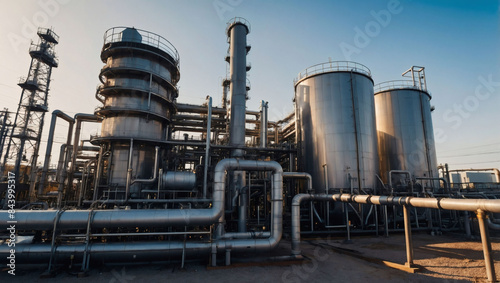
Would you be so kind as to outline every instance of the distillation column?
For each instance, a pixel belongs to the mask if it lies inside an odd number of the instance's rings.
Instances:
[[[179,94],[176,85],[180,77],[178,52],[167,40],[156,34],[133,28],[116,27],[110,29],[105,33],[101,59],[105,64],[100,73],[101,84],[95,97],[104,105],[96,110],[96,114],[103,117],[101,132],[101,136],[93,138],[93,142],[100,144],[103,155],[98,166],[98,173],[100,177],[95,184],[94,198],[126,200],[139,197],[141,188],[145,186],[152,186],[156,175],[158,156],[155,146],[164,141],[168,140],[170,134],[168,128],[172,115],[175,110],[175,100]],[[135,180],[151,180],[151,182],[135,182]]]
[[[246,57],[248,51],[246,37],[250,30],[250,26],[248,22],[241,18],[235,18],[228,23],[227,32],[227,36],[229,37],[230,49],[229,61],[230,69],[230,102],[231,106],[230,111],[230,145],[233,146],[241,147],[245,146],[245,131],[246,109],[246,99],[247,95],[246,80],[246,74],[247,70]],[[242,149],[236,149],[232,151],[232,157],[242,157],[244,153]]]

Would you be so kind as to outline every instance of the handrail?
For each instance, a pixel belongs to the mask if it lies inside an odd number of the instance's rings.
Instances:
[[[427,89],[421,89],[417,84],[416,86],[412,80],[391,80],[393,81],[388,81],[377,84],[374,87],[374,92],[376,93],[389,90],[396,89],[403,89],[401,88],[408,89],[415,89],[423,91],[428,92]]]
[[[122,65],[119,61],[118,63],[108,63],[101,68],[101,74],[107,71],[114,70],[128,70],[143,71],[143,72],[152,74],[157,77],[158,77],[167,82],[177,91],[178,91],[177,87],[175,86],[172,74],[169,71],[170,77],[171,78],[167,78],[158,71],[150,68],[144,67],[143,65],[139,64],[132,64],[122,63]]]
[[[240,17],[236,17],[234,18],[233,18],[227,22],[226,35],[227,33],[228,37],[230,36],[229,32],[232,26],[238,23],[240,23],[246,26],[247,28],[247,33],[250,33],[251,29],[250,23],[244,18]]]
[[[55,51],[49,48],[48,48],[42,43],[34,44],[36,43],[31,43],[29,50],[30,54],[33,53],[41,53],[46,56],[50,59],[52,60],[51,64],[57,65],[59,64],[59,60],[55,53]]]
[[[180,62],[180,58],[179,54],[177,50],[168,40],[161,36],[157,34],[147,31],[139,29],[131,28],[136,30],[140,34],[142,38],[141,40],[136,42],[155,47],[165,52],[171,56],[175,60],[175,64],[178,66]],[[122,32],[126,29],[131,27],[125,27],[121,26],[119,27],[114,27],[107,30],[104,35],[104,44],[113,43],[122,41]],[[130,39],[126,41],[134,42],[134,40]]]
[[[362,64],[350,61],[331,61],[314,65],[307,68],[298,74],[297,78],[294,79],[294,86],[303,79],[310,76],[323,73],[339,71],[352,71],[360,73],[366,75],[371,78],[371,72],[369,68]]]
[[[46,35],[51,37],[55,42],[50,41],[53,43],[58,43],[59,39],[59,37],[52,29],[39,27],[37,31],[37,34],[40,35]]]
[[[19,78],[19,80],[18,84],[32,84],[38,86],[38,80],[37,82],[36,78],[32,78],[24,76],[23,76]]]

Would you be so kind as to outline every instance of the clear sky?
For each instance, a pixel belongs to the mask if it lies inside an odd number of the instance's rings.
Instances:
[[[375,83],[401,79],[401,73],[412,65],[425,66],[428,87],[433,97],[431,103],[436,109],[433,113],[438,163],[449,163],[451,168],[475,168],[500,167],[500,109],[499,2],[492,0],[467,1],[463,0],[396,0],[332,1],[194,0],[141,1],[123,0],[104,1],[92,0],[20,0],[16,1],[2,1],[0,9],[0,107],[15,112],[21,91],[17,84],[19,77],[27,75],[30,58],[28,52],[30,40],[37,38],[32,28],[40,26],[52,27],[60,37],[60,44],[55,48],[61,65],[53,72],[49,102],[50,112],[58,108],[72,115],[80,112],[91,113],[99,104],[94,97],[99,71],[103,64],[99,58],[104,32],[113,26],[132,26],[159,34],[168,39],[179,51],[181,59],[180,102],[202,104],[207,94],[213,96],[215,104],[221,104],[221,80],[226,74],[226,63],[224,59],[228,46],[225,33],[226,22],[236,16],[244,17],[252,24],[248,39],[252,47],[247,60],[253,65],[249,77],[252,86],[248,108],[256,111],[262,99],[270,102],[270,119],[277,120],[293,110],[293,80],[300,71],[312,65],[330,60],[335,61],[351,60],[366,65],[371,71]],[[59,121],[55,142],[64,143],[67,126]],[[94,125],[89,124],[84,127],[84,135],[97,132]],[[42,132],[45,143],[49,126]],[[56,143],[53,154],[57,154],[59,147]],[[42,147],[39,162],[43,159],[44,151]]]

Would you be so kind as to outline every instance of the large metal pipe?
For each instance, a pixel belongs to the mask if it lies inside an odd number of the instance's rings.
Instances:
[[[92,228],[116,227],[159,226],[178,225],[182,226],[213,223],[223,214],[224,192],[226,180],[226,170],[240,170],[273,171],[273,187],[271,195],[272,204],[270,237],[262,239],[227,239],[220,237],[212,243],[163,241],[159,242],[94,243],[88,247],[84,244],[56,246],[53,253],[58,260],[66,260],[73,255],[80,257],[86,251],[91,255],[93,260],[122,261],[149,261],[153,259],[163,259],[169,255],[179,256],[185,247],[185,252],[189,255],[207,254],[214,251],[222,252],[228,249],[237,252],[251,252],[268,251],[278,244],[282,235],[282,219],[283,215],[282,204],[283,189],[282,184],[283,172],[281,166],[275,161],[259,161],[228,159],[224,159],[217,164],[214,174],[214,197],[212,209],[146,210],[142,210],[102,211],[95,211],[92,224]],[[16,211],[16,229],[32,229],[49,230],[53,227],[50,221],[54,221],[54,211],[40,211],[33,213],[26,211]],[[16,245],[16,260],[33,263],[38,262],[46,262],[53,252],[50,244],[30,244],[28,245]],[[88,211],[66,211],[61,213],[58,226],[62,229],[75,228],[82,229],[88,225]],[[1,257],[5,260],[10,251],[9,245],[3,244],[0,248]],[[0,212],[1,223],[7,223],[4,218],[8,217],[8,213]],[[232,236],[239,238],[236,234]]]
[[[492,257],[492,249],[489,234],[488,226],[486,223],[487,215],[483,209],[477,209],[476,214],[480,230],[481,237],[484,257],[485,261],[486,271],[489,282],[497,282],[496,279],[494,261]]]
[[[268,103],[263,100],[261,102],[261,107],[260,128],[260,147],[265,148],[267,147],[268,133]]]
[[[238,215],[238,232],[246,232],[247,221],[248,199],[248,188],[249,187],[245,186],[239,189],[239,196]]]
[[[284,178],[305,178],[307,181],[307,190],[308,192],[312,191],[313,188],[312,183],[312,178],[311,174],[304,172],[284,172],[283,175]]]
[[[71,186],[73,179],[74,173],[76,168],[75,164],[77,155],[79,141],[82,121],[83,122],[101,122],[102,118],[93,114],[82,113],[78,113],[74,115],[74,121],[76,121],[75,133],[73,142],[73,146],[71,162],[71,166],[69,171],[68,182],[69,186]]]
[[[230,40],[230,63],[230,96],[231,103],[230,132],[229,137],[230,141],[230,145],[237,146],[245,146],[245,130],[246,126],[245,122],[246,118],[246,71],[247,65],[246,63],[247,47],[246,37],[250,30],[246,21],[240,18],[235,18],[228,23],[227,34]],[[244,151],[240,149],[233,150],[231,155],[234,157],[243,157]]]
[[[270,171],[276,171],[274,179],[274,186],[282,190],[282,173],[279,163],[274,162],[228,159],[224,159],[217,164],[214,175],[214,187],[212,209],[179,209],[125,210],[99,210],[94,212],[92,227],[97,228],[128,227],[155,227],[197,225],[202,225],[215,223],[223,213],[223,206],[226,171],[230,169]],[[53,227],[53,222],[58,212],[57,210],[45,211],[39,211],[20,210],[16,211],[16,228],[19,230],[51,230]],[[61,229],[86,229],[88,218],[88,210],[67,210],[61,214],[58,226]],[[7,211],[0,211],[0,227],[4,229],[8,228],[7,222],[9,218]],[[277,201],[281,199],[281,196],[276,196]]]
[[[205,158],[203,183],[202,198],[206,198],[207,194],[208,176],[208,170],[210,155],[211,130],[212,114],[212,97],[209,97],[207,108],[208,108],[207,123],[206,143],[205,150]]]
[[[184,113],[182,112],[190,113],[194,113],[205,114],[207,110],[206,111],[206,107],[190,104],[178,103],[176,104],[178,112],[179,113]],[[222,115],[226,115],[227,113],[227,109],[216,107],[212,107],[212,110],[213,114]],[[252,115],[256,117],[260,116],[260,111],[255,111],[247,110],[245,111],[246,115]],[[276,124],[273,122],[268,122],[271,123]]]
[[[69,145],[71,144],[71,139],[73,131],[74,119],[68,115],[59,110],[52,111],[52,115],[47,144],[45,158],[38,189],[38,195],[42,194],[47,173],[50,162],[52,148],[56,125],[57,117],[61,118],[69,123],[69,127],[68,131],[66,144]]]
[[[196,186],[196,173],[189,171],[166,171],[159,177],[163,179],[162,180],[160,188],[162,190],[193,190]],[[192,199],[195,200],[197,199]]]
[[[443,199],[431,198],[403,197],[386,196],[364,195],[338,194],[297,194],[292,201],[292,254],[296,255],[300,255],[300,203],[308,200],[331,201],[351,202],[364,204],[387,205],[410,205],[416,207],[451,210],[472,211],[482,210],[488,212],[500,213],[500,200],[482,199],[461,199],[441,198]]]

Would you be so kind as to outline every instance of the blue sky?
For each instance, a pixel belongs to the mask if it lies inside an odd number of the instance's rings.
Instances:
[[[419,1],[415,0],[347,1],[311,1],[205,0],[135,1],[22,0],[2,2],[0,12],[0,107],[8,107],[11,112],[16,110],[20,92],[17,86],[18,78],[27,74],[30,59],[28,53],[29,41],[37,36],[30,32],[30,26],[51,26],[60,37],[60,43],[56,48],[61,66],[54,71],[49,103],[50,110],[60,109],[71,114],[80,112],[91,113],[98,104],[94,97],[95,88],[99,82],[97,77],[102,64],[99,57],[104,31],[113,26],[131,26],[157,33],[168,39],[179,51],[181,59],[180,102],[201,104],[207,94],[213,96],[215,103],[220,103],[222,90],[219,84],[226,73],[225,57],[227,49],[225,30],[227,20],[237,16],[245,17],[252,25],[248,39],[252,47],[248,60],[252,65],[249,77],[252,87],[248,108],[257,110],[261,99],[269,101],[272,120],[281,118],[293,109],[293,80],[300,71],[312,65],[330,60],[337,61],[349,59],[370,67],[375,83],[401,79],[401,73],[413,65],[425,66],[428,87],[434,97],[431,102],[436,108],[432,116],[437,134],[438,163],[448,162],[452,168],[471,168],[500,167],[500,136],[498,129],[500,113],[499,1]],[[56,141],[63,142],[66,126],[62,121],[58,126]],[[361,30],[368,39],[361,45],[355,45]],[[347,56],[341,46],[353,46],[357,51]],[[84,128],[85,134],[96,133],[94,126],[88,125]],[[44,130],[44,142],[48,133]]]

